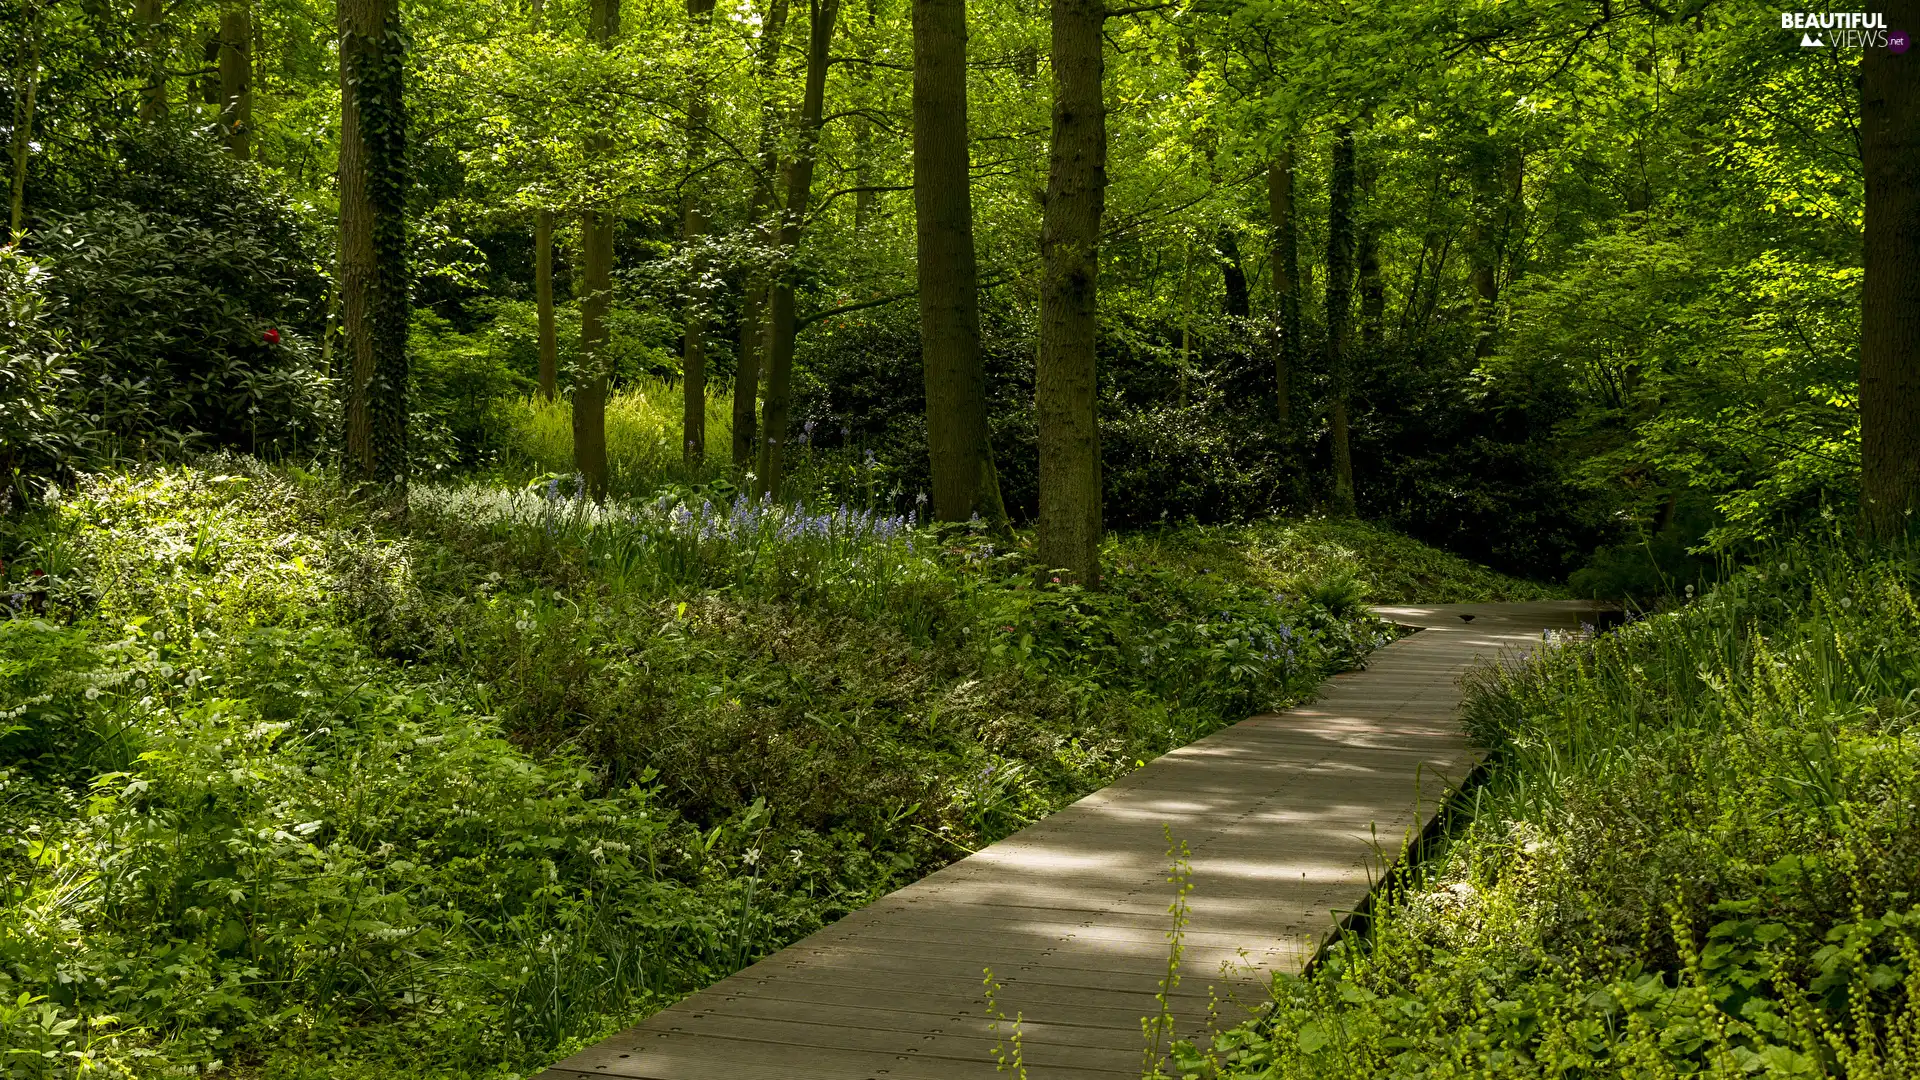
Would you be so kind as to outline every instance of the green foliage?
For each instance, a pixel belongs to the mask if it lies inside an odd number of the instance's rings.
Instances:
[[[37,495],[35,480],[60,473],[83,449],[87,428],[71,407],[70,383],[78,373],[71,366],[69,337],[48,310],[58,302],[47,295],[47,268],[11,245],[0,249],[0,357],[0,484],[4,484],[0,514],[16,499]]]
[[[1494,750],[1492,777],[1456,808],[1463,817],[1445,848],[1389,884],[1366,933],[1341,940],[1313,976],[1279,981],[1273,1015],[1229,1040],[1239,1061],[1219,1071],[1228,1076],[1546,1076],[1614,1074],[1901,1077],[1920,1067],[1920,861],[1911,808],[1920,797],[1920,760],[1911,743],[1920,660],[1920,565],[1911,552],[1867,558],[1838,549],[1783,547],[1689,608],[1638,622],[1604,638],[1566,637],[1528,668],[1483,674],[1468,708],[1472,728]]]
[[[279,456],[316,447],[333,418],[332,388],[317,358],[323,279],[314,270],[318,246],[294,207],[259,175],[230,160],[199,133],[164,128],[114,142],[115,162],[95,166],[94,185],[71,205],[41,208],[23,244],[5,249],[0,296],[10,315],[0,330],[0,354],[6,357],[4,429],[0,429],[0,468],[27,478],[117,457],[152,457],[222,446]]]
[[[1112,546],[1113,589],[1093,594],[1040,577],[1024,545],[874,512],[662,499],[594,506],[556,477],[522,489],[416,484],[404,529],[339,496],[331,478],[233,460],[98,476],[0,535],[9,589],[30,588],[44,611],[0,622],[0,1003],[14,1076],[133,1075],[196,1067],[285,1076],[502,1076],[518,1074],[690,991],[1218,726],[1292,701],[1384,639],[1379,622],[1266,584],[1281,556],[1218,530],[1169,530]],[[1286,573],[1350,604],[1349,572],[1314,573],[1310,545],[1287,548]],[[1385,538],[1343,525],[1351,544]]]

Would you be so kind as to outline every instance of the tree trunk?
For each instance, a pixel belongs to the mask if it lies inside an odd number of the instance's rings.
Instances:
[[[351,489],[377,485],[403,495],[407,474],[408,361],[409,299],[405,213],[407,191],[402,38],[397,0],[341,0],[339,5],[342,113],[339,165],[340,218],[339,241],[342,342],[349,366],[342,479]]]
[[[1863,525],[1871,539],[1888,541],[1910,533],[1920,508],[1920,72],[1913,67],[1915,57],[1869,46],[1861,61],[1861,141],[1865,186],[1860,391]],[[1911,32],[1920,28],[1920,2],[1900,0],[1887,7],[1888,25]]]
[[[1301,353],[1301,288],[1298,257],[1298,231],[1295,211],[1293,146],[1290,142],[1268,169],[1268,194],[1272,234],[1270,246],[1272,269],[1276,346],[1274,355],[1277,399],[1277,417],[1284,429],[1291,423],[1291,383]]]
[[[535,231],[535,286],[538,332],[538,372],[540,392],[548,402],[556,401],[558,392],[558,360],[557,331],[554,304],[553,240],[554,218],[552,210],[536,210]]]
[[[1383,334],[1385,292],[1379,257],[1379,219],[1374,201],[1375,179],[1373,168],[1369,165],[1359,169],[1360,203],[1358,209],[1358,235],[1357,239],[1360,325],[1363,358],[1371,361],[1377,358]]]
[[[10,150],[13,164],[11,188],[9,243],[20,235],[24,227],[25,193],[41,53],[40,12],[36,6],[28,11],[28,52],[26,70],[14,80],[16,86],[24,84],[24,93],[15,94],[12,138]]]
[[[603,501],[609,489],[608,460],[605,433],[605,414],[610,376],[606,346],[609,338],[607,319],[610,306],[614,216],[609,208],[602,206],[585,210],[581,222],[582,293],[581,300],[583,375],[572,395],[572,422],[575,464],[592,498]],[[592,0],[588,30],[589,39],[603,48],[610,47],[619,30],[619,0]],[[605,137],[589,137],[587,149],[590,159],[606,153]]]
[[[864,232],[871,221],[875,204],[874,178],[872,167],[872,121],[865,111],[873,107],[871,88],[872,67],[866,63],[854,66],[853,76],[859,88],[856,106],[862,111],[853,117],[855,185],[854,220],[856,232]],[[860,51],[863,58],[870,59],[871,44],[877,25],[877,0],[866,0],[867,36]]]
[[[1500,292],[1499,271],[1506,261],[1520,215],[1521,186],[1524,161],[1520,148],[1516,146],[1500,150],[1496,159],[1484,161],[1476,167],[1471,272],[1476,298],[1479,333],[1476,338],[1475,356],[1483,359],[1493,353],[1498,333],[1497,308]]]
[[[809,38],[805,84],[797,124],[796,156],[787,169],[787,199],[777,238],[782,264],[770,285],[768,302],[767,387],[756,493],[779,498],[783,477],[784,440],[790,418],[792,363],[797,329],[791,259],[800,239],[801,227],[809,206],[818,137],[822,119],[831,38],[839,9],[839,0],[809,0]]]
[[[142,121],[153,122],[165,116],[168,110],[164,39],[164,0],[135,0],[135,18],[141,29],[140,48],[147,66],[147,78],[141,89],[139,114]]]
[[[1330,429],[1334,486],[1332,512],[1337,516],[1352,516],[1355,506],[1349,434],[1349,412],[1352,358],[1351,301],[1355,240],[1354,231],[1355,143],[1352,125],[1342,126],[1334,150],[1331,173],[1327,255],[1326,308],[1328,367],[1331,380]]]
[[[250,5],[243,2],[226,7],[220,15],[218,63],[220,86],[219,126],[222,138],[230,153],[243,160],[250,157],[252,97],[251,90],[252,24]]]
[[[1040,336],[1036,375],[1036,408],[1039,430],[1039,486],[1038,553],[1045,567],[1062,571],[1090,589],[1099,583],[1098,551],[1102,532],[1102,483],[1096,394],[1098,285],[1098,248],[1106,187],[1103,31],[1105,12],[1102,0],[1051,0],[1051,35],[1054,94],[1048,183],[1043,214]]]
[[[914,189],[917,231],[918,294],[934,518],[945,521],[965,521],[977,514],[999,531],[1007,525],[989,438],[985,371],[980,353],[977,272],[970,191],[969,133],[966,76],[967,34],[965,0],[914,0],[912,15],[914,40]]]
[[[763,316],[765,291],[757,282],[749,281],[743,293],[732,415],[732,440],[733,462],[736,468],[746,470],[755,467],[756,447],[757,403],[761,378],[761,359],[765,343],[765,326]]]
[[[1220,256],[1224,296],[1224,313],[1230,317],[1245,318],[1250,315],[1250,297],[1247,279],[1236,235],[1230,228],[1222,227],[1217,234],[1216,248]]]
[[[706,446],[706,339],[710,290],[705,281],[706,260],[696,255],[689,265],[691,280],[683,316],[683,431],[682,445],[685,467],[692,469],[704,463]],[[710,110],[709,91],[698,68],[692,74],[686,129],[688,181],[682,197],[682,240],[690,246],[700,242],[707,232],[707,220],[696,193],[702,182],[694,177],[704,154],[704,136]],[[687,0],[686,9],[696,41],[704,42],[716,0]]]
[[[757,269],[750,273],[744,287],[733,405],[733,462],[743,472],[757,467],[757,412],[767,335],[766,323],[767,287],[765,275]],[[770,0],[757,45],[757,76],[768,101],[763,107],[759,134],[758,165],[747,218],[749,228],[760,230],[763,242],[769,246],[774,238],[765,217],[773,203],[773,179],[779,168],[774,136],[776,122],[770,87],[789,13],[789,0]]]

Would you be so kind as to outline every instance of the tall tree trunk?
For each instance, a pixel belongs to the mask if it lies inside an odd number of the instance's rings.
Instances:
[[[1913,67],[1915,56],[1894,54],[1885,48],[1867,48],[1861,61],[1861,139],[1865,187],[1860,392],[1863,523],[1870,538],[1890,540],[1913,531],[1920,509],[1920,72]],[[1920,27],[1920,2],[1897,0],[1887,6],[1888,25],[1911,32]]]
[[[856,232],[864,232],[871,221],[875,204],[874,178],[872,167],[872,121],[865,111],[873,107],[871,91],[871,66],[866,64],[855,65],[854,76],[859,88],[856,107],[861,110],[852,120],[854,137],[855,196],[854,211]],[[862,59],[871,59],[871,45],[877,24],[877,0],[866,0],[866,16],[867,34],[861,49]]]
[[[1245,318],[1250,315],[1250,297],[1247,278],[1236,235],[1230,228],[1222,227],[1217,234],[1216,249],[1219,254],[1223,281],[1224,301],[1224,313],[1230,317]]]
[[[1104,5],[1100,0],[1051,0],[1051,34],[1054,93],[1048,184],[1043,214],[1040,336],[1036,375],[1036,408],[1039,430],[1039,485],[1038,554],[1047,568],[1064,570],[1074,580],[1090,588],[1099,583],[1098,551],[1102,532],[1102,485],[1096,390],[1099,239],[1107,180],[1103,42]]]
[[[1291,383],[1301,355],[1301,286],[1298,255],[1298,231],[1295,208],[1293,143],[1289,142],[1268,169],[1268,191],[1271,231],[1270,249],[1272,269],[1276,347],[1274,354],[1277,400],[1277,418],[1291,438]]]
[[[1355,242],[1354,196],[1355,182],[1355,143],[1352,125],[1342,126],[1334,150],[1331,173],[1327,255],[1326,308],[1328,367],[1331,379],[1330,427],[1334,488],[1332,512],[1337,516],[1352,516],[1355,504],[1349,433],[1349,413],[1352,358],[1351,298]]]
[[[790,418],[792,364],[797,328],[791,259],[799,243],[802,225],[809,207],[819,130],[822,122],[830,43],[839,9],[839,0],[809,0],[809,40],[803,97],[796,123],[797,135],[795,156],[787,170],[787,199],[779,230],[781,265],[770,286],[768,300],[767,387],[757,484],[758,492],[779,498],[783,477],[784,440]]]
[[[253,33],[250,4],[243,2],[229,4],[220,14],[218,68],[220,83],[220,105],[219,126],[223,140],[230,153],[241,159],[249,159],[251,148],[252,79],[251,66]]]
[[[918,295],[934,517],[946,521],[965,521],[977,514],[998,529],[1005,529],[1006,518],[990,443],[985,372],[980,352],[977,271],[970,191],[969,133],[966,76],[967,36],[965,0],[914,0],[913,159],[917,233]]]
[[[403,94],[404,61],[398,0],[339,0],[342,115],[339,166],[340,215],[339,244],[343,347],[349,358],[342,479],[351,487],[378,485],[403,494],[407,475],[408,360],[409,302],[406,228],[406,119]]]
[[[707,268],[704,258],[695,255],[690,264],[691,281],[683,314],[683,462],[690,470],[704,462],[706,447],[706,339],[711,291],[705,280]],[[686,133],[688,181],[682,197],[682,240],[690,246],[701,242],[707,232],[707,220],[697,195],[701,182],[694,177],[704,155],[705,129],[710,111],[709,90],[697,65],[703,52],[696,45],[696,70],[692,74]],[[716,0],[687,0],[686,9],[696,43],[704,43]]]
[[[554,216],[551,209],[536,209],[534,242],[538,364],[538,376],[541,395],[549,402],[556,401],[558,393],[558,353],[554,285]],[[536,28],[544,28],[545,0],[531,0],[531,14]]]
[[[28,35],[27,63],[24,71],[15,80],[15,86],[24,85],[24,93],[15,94],[11,147],[12,165],[9,242],[20,235],[24,227],[25,193],[34,117],[41,52],[40,8],[34,4],[27,12]]]
[[[1379,218],[1374,201],[1375,179],[1373,167],[1369,164],[1359,168],[1360,204],[1358,210],[1357,268],[1359,287],[1359,303],[1361,338],[1364,358],[1371,360],[1377,358],[1383,333],[1385,292],[1379,257]]]
[[[540,209],[535,214],[535,285],[538,349],[538,376],[541,395],[549,402],[556,401],[558,392],[558,354],[554,283],[554,216],[552,210]]]
[[[1476,299],[1478,327],[1475,349],[1476,358],[1490,357],[1498,341],[1497,306],[1500,294],[1500,268],[1505,264],[1519,218],[1524,157],[1518,145],[1489,152],[1497,155],[1475,165],[1475,201],[1471,247],[1471,273]]]
[[[135,0],[135,18],[141,30],[140,48],[147,67],[146,81],[141,89],[139,115],[143,121],[152,122],[164,117],[168,110],[164,39],[164,0]]]
[[[585,481],[588,493],[597,501],[605,498],[609,487],[608,460],[605,433],[605,414],[610,376],[606,346],[609,338],[607,318],[610,307],[614,219],[610,207],[598,206],[583,211],[581,223],[582,296],[581,300],[583,375],[572,396],[572,423],[576,469]],[[620,0],[592,0],[589,16],[588,37],[602,48],[609,48],[619,32]],[[587,151],[591,159],[607,153],[605,136],[593,136],[588,139]]]
[[[732,439],[733,463],[737,469],[747,470],[755,467],[756,451],[757,405],[762,374],[760,360],[765,348],[764,300],[766,291],[750,279],[743,290],[732,414]]]
[[[732,417],[734,467],[744,471],[758,467],[757,412],[767,339],[767,280],[756,268],[744,283]],[[776,115],[771,86],[788,17],[789,0],[769,0],[757,46],[757,76],[766,98],[762,108],[756,171],[748,214],[748,228],[760,231],[763,244],[769,246],[775,237],[766,217],[774,201],[773,182],[779,170],[775,138]]]

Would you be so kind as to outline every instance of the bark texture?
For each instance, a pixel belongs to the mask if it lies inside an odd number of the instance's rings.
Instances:
[[[683,314],[683,390],[682,445],[685,466],[693,468],[704,462],[706,450],[705,414],[707,373],[706,344],[711,296],[706,280],[706,261],[696,256],[690,264],[691,281]],[[682,197],[682,241],[690,246],[701,242],[709,225],[698,194],[702,182],[696,175],[704,155],[705,131],[710,111],[709,91],[698,69],[692,75],[686,125],[688,182]],[[705,38],[716,0],[687,0],[686,9],[696,44]]]
[[[1275,340],[1274,355],[1278,421],[1291,436],[1291,385],[1301,352],[1301,290],[1294,188],[1294,150],[1290,143],[1270,165],[1268,172],[1268,192],[1271,230],[1270,251],[1274,298]]]
[[[1224,298],[1224,313],[1230,317],[1245,318],[1250,316],[1250,297],[1247,278],[1237,237],[1231,229],[1223,227],[1218,231],[1216,244],[1222,275]]]
[[[767,341],[766,319],[768,278],[757,269],[749,273],[743,292],[732,416],[734,466],[744,471],[756,468],[759,446],[757,415]],[[766,218],[774,202],[774,181],[780,170],[774,137],[777,117],[770,89],[788,19],[790,0],[769,0],[756,47],[757,78],[764,95],[757,153],[757,168],[748,213],[749,226],[760,230],[763,246],[771,247],[776,238],[775,228]]]
[[[231,155],[243,159],[251,157],[252,94],[251,90],[252,30],[251,8],[247,3],[229,5],[221,12],[219,28],[218,68],[220,83],[220,103],[219,126],[222,139]]]
[[[916,204],[918,291],[933,513],[941,521],[965,521],[977,514],[1000,530],[1007,524],[988,432],[987,381],[980,352],[976,254],[973,237],[966,74],[967,33],[965,0],[913,0],[914,61],[914,196]]]
[[[1863,525],[1871,538],[1886,541],[1910,533],[1920,512],[1920,53],[1897,54],[1869,47],[1861,60],[1861,140],[1865,186],[1860,391]],[[1901,0],[1885,7],[1888,27],[1920,31],[1920,2]]]
[[[554,247],[553,242],[554,216],[551,210],[536,210],[535,231],[535,286],[538,336],[538,376],[541,395],[550,403],[558,397],[558,356],[554,285]]]
[[[147,66],[147,78],[141,90],[139,116],[144,121],[155,121],[165,116],[168,110],[167,90],[166,53],[164,46],[164,6],[162,0],[135,0],[135,20],[141,31],[140,47]]]
[[[1358,170],[1360,196],[1357,208],[1357,267],[1359,298],[1359,318],[1363,358],[1371,362],[1377,359],[1384,328],[1385,289],[1379,257],[1379,238],[1380,220],[1374,205],[1375,177],[1371,165],[1359,165]]]
[[[1063,570],[1075,581],[1092,588],[1099,583],[1098,551],[1102,532],[1102,486],[1096,391],[1098,248],[1106,185],[1103,31],[1105,11],[1101,0],[1051,0],[1051,34],[1054,93],[1048,184],[1043,215],[1040,338],[1036,369],[1036,408],[1039,431],[1039,486],[1038,553],[1046,567]]]
[[[810,0],[807,63],[801,106],[796,117],[796,152],[787,169],[787,200],[777,236],[782,265],[771,282],[768,295],[766,370],[766,395],[755,493],[778,499],[783,479],[785,435],[790,421],[792,365],[797,328],[790,258],[799,244],[802,223],[809,207],[819,131],[822,120],[830,43],[839,11],[839,0]]]
[[[582,293],[580,300],[582,324],[582,351],[584,371],[572,394],[572,423],[576,469],[584,479],[589,494],[597,501],[605,498],[610,483],[605,432],[605,413],[609,383],[606,353],[608,338],[607,316],[610,308],[614,218],[610,208],[602,206],[584,210],[581,221]],[[592,0],[588,28],[589,39],[604,48],[610,46],[619,32],[620,0]],[[607,152],[604,137],[589,140],[590,156]]]
[[[409,290],[405,222],[406,192],[406,118],[402,91],[404,58],[398,0],[341,0],[339,5],[342,111],[339,168],[340,185],[339,286],[343,350],[347,353],[348,381],[342,478],[352,488],[375,486],[404,492],[407,464]]]
[[[1350,445],[1349,416],[1352,360],[1352,293],[1355,252],[1355,140],[1352,126],[1343,126],[1335,143],[1330,180],[1326,293],[1327,357],[1332,391],[1329,406],[1329,420],[1333,478],[1332,512],[1337,516],[1352,516],[1355,504]]]

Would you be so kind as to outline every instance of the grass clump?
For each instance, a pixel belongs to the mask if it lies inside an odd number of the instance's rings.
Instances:
[[[593,506],[550,477],[525,487],[419,486],[405,519],[339,498],[330,478],[230,460],[95,476],[45,511],[0,530],[8,618],[0,618],[0,1043],[11,1051],[0,1076],[224,1074],[246,1077],[504,1077],[533,1070],[1216,727],[1297,699],[1386,639],[1378,620],[1119,542],[1109,588],[1093,594],[1040,575],[1024,544],[880,513],[677,496]]]
[[[1363,603],[1455,603],[1557,599],[1567,594],[1553,586],[1511,577],[1373,524],[1356,520],[1303,518],[1266,520],[1246,525],[1186,526],[1128,535],[1118,542],[1126,557],[1145,559],[1192,573],[1218,573],[1237,583],[1293,595],[1312,596],[1329,605],[1352,609]]]
[[[1338,942],[1312,977],[1279,980],[1273,1015],[1221,1042],[1210,1072],[1236,1077],[1911,1076],[1920,1073],[1920,753],[1920,565],[1911,554],[1864,556],[1840,550],[1800,550],[1746,571],[1699,602],[1598,639],[1568,638],[1522,671],[1483,674],[1468,707],[1473,730],[1494,751],[1490,781],[1473,793],[1448,847],[1389,885],[1367,932]]]

